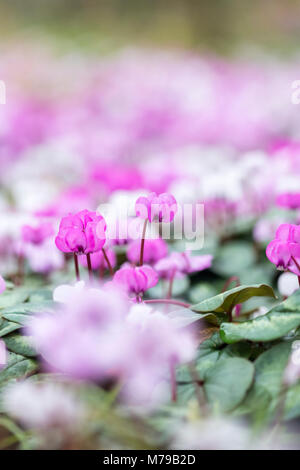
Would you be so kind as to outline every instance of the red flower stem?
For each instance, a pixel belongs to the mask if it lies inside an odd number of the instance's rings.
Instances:
[[[295,256],[291,256],[291,258],[295,264],[298,270],[300,271],[300,267],[299,264],[294,257]],[[300,288],[300,276],[298,276],[298,280],[299,286]]]
[[[170,373],[171,391],[171,398],[172,402],[176,402],[177,400],[177,391],[176,374],[176,370],[175,365],[172,361],[170,364]]]
[[[172,296],[173,285],[176,272],[176,268],[175,267],[172,271],[171,276],[169,281],[169,285],[167,295],[167,299],[170,299]]]
[[[200,410],[202,410],[204,417],[207,413],[207,407],[205,395],[203,388],[204,382],[198,377],[198,373],[194,363],[190,363],[189,365],[189,369],[192,380],[194,382],[196,398],[197,399]]]
[[[236,282],[236,287],[239,287],[240,285],[240,280],[237,276],[233,276],[229,278],[225,283],[223,287],[222,292],[225,292],[228,288],[232,282]]]
[[[111,277],[112,276],[114,275],[114,272],[111,264],[109,260],[106,252],[104,248],[102,248],[102,252],[105,260],[107,264]]]
[[[104,268],[102,264],[99,269],[99,275],[100,279],[103,279],[104,272]]]
[[[76,280],[79,281],[80,281],[80,276],[79,269],[78,258],[76,253],[73,254],[74,260],[75,270],[76,276]]]
[[[24,281],[24,270],[25,260],[23,255],[21,254],[20,254],[17,259],[18,271],[17,270],[16,283],[18,285],[22,285]]]
[[[141,266],[143,265],[144,253],[145,238],[146,234],[147,225],[148,219],[145,219],[144,225],[143,228],[142,236],[141,241],[140,256],[139,265]]]
[[[89,275],[89,280],[91,283],[93,276],[92,265],[91,260],[91,256],[89,252],[86,256],[87,260],[88,271]]]
[[[152,299],[148,300],[144,300],[144,303],[151,304],[163,303],[164,304],[170,304],[180,306],[186,308],[190,308],[190,304],[183,302],[175,300],[169,299]]]

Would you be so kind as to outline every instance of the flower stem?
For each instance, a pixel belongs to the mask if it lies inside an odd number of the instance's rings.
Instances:
[[[230,308],[228,312],[228,321],[231,322],[233,321],[233,316],[232,314],[233,308]]]
[[[73,254],[74,260],[75,270],[76,276],[76,280],[79,281],[80,281],[80,276],[79,269],[78,258],[76,253]]]
[[[195,392],[199,407],[205,417],[206,413],[207,415],[207,405],[203,388],[204,382],[199,379],[197,370],[194,363],[190,363],[189,366],[190,375],[195,386]]]
[[[102,252],[105,260],[107,264],[111,277],[112,275],[113,277],[114,273],[113,269],[106,252],[104,248],[102,248]]]
[[[176,268],[175,267],[172,271],[171,276],[169,282],[168,292],[167,295],[167,299],[170,299],[172,296],[173,285],[176,272]]]
[[[145,240],[147,225],[148,219],[145,219],[143,229],[141,241],[140,256],[139,265],[141,266],[143,265],[144,253]]]
[[[87,259],[88,270],[89,276],[89,280],[91,283],[93,276],[92,265],[91,261],[91,257],[90,253],[86,255]]]
[[[16,285],[22,285],[24,281],[24,267],[25,263],[24,256],[21,254],[20,254],[17,259],[17,263],[18,267],[16,278]]]
[[[239,287],[240,285],[240,280],[237,276],[233,276],[229,278],[225,283],[223,287],[222,292],[225,292],[228,288],[232,282],[236,282],[236,287]]]
[[[175,365],[172,360],[170,363],[170,373],[171,391],[171,399],[174,404],[177,400],[177,391],[176,374],[176,370]]]
[[[148,300],[144,300],[144,303],[151,304],[163,303],[164,304],[170,304],[180,306],[186,308],[190,308],[190,304],[183,302],[175,300],[169,299],[152,299]]]

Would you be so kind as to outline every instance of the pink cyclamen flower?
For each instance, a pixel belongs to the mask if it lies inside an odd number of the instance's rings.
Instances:
[[[266,250],[266,254],[269,260],[281,270],[290,271],[299,276],[300,276],[300,271],[299,267],[300,261],[300,226],[289,224],[283,224],[277,229],[275,239],[269,243]]]
[[[112,281],[117,284],[123,288],[129,293],[133,293],[137,295],[143,294],[146,290],[155,286],[158,282],[158,276],[152,267],[145,265],[138,267],[128,265],[124,265],[121,269],[116,272]]]
[[[0,294],[2,294],[6,289],[6,283],[2,276],[0,276]]]
[[[145,263],[151,264],[156,262],[167,255],[168,250],[167,243],[162,239],[145,239],[144,248],[144,252],[143,259]],[[140,258],[140,254],[141,244],[140,240],[133,240],[129,245],[127,251],[127,257],[130,262],[134,263],[138,263]]]
[[[278,206],[279,206],[290,209],[296,209],[300,208],[300,193],[284,193],[278,196],[276,201]]]
[[[162,222],[172,222],[177,212],[178,208],[176,200],[173,195],[167,193],[163,193],[159,195],[153,192],[146,197],[139,197],[136,202],[135,208],[137,216],[143,219],[147,219],[151,222],[155,220]]]
[[[169,279],[173,277],[180,277],[185,274],[189,274],[201,271],[210,267],[211,267],[213,256],[211,255],[192,256],[186,252],[180,253],[174,251],[171,255],[158,261],[154,267],[159,274],[162,278]]]
[[[95,270],[102,268],[103,269],[107,269],[107,263],[105,259],[102,251],[97,251],[99,252],[92,253],[91,256],[91,261],[92,269]],[[112,267],[114,268],[116,266],[117,262],[116,256],[115,252],[111,249],[106,249],[106,254]],[[87,268],[88,266],[87,260],[85,255],[81,255],[80,257],[79,255],[79,262],[82,266]]]
[[[0,340],[0,370],[5,367],[7,361],[7,357],[6,346],[3,340]]]
[[[48,223],[42,223],[35,227],[30,225],[26,225],[22,226],[21,230],[22,238],[23,241],[29,243],[36,245],[38,245],[42,243],[48,238],[55,233],[52,224],[47,222]]]
[[[88,254],[98,252],[104,246],[106,239],[105,233],[106,225],[104,218],[96,213],[86,210],[62,218],[60,225],[58,234],[55,240],[57,248],[63,252],[68,253]]]

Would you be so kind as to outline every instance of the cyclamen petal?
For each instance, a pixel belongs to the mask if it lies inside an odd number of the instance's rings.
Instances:
[[[144,263],[152,263],[156,262],[167,255],[168,250],[167,243],[162,239],[145,239],[144,250]],[[138,263],[140,257],[140,253],[141,241],[139,240],[133,240],[129,245],[127,251],[127,257],[130,262],[134,263]]]
[[[56,245],[58,249],[66,253],[71,253],[88,254],[98,252],[104,246],[106,239],[105,233],[106,225],[103,217],[93,212],[87,210],[83,210],[76,214],[64,217],[61,221],[58,234],[55,240]]]
[[[6,289],[6,283],[2,276],[0,276],[0,294],[2,294]]]
[[[154,267],[157,272],[164,278],[169,279],[175,275],[175,277],[179,277],[185,274],[189,274],[207,269],[212,265],[213,255],[208,255],[192,256],[188,253],[184,252],[184,253],[173,252],[171,255],[158,261]]]
[[[173,195],[167,193],[163,193],[159,195],[155,193],[151,193],[146,197],[139,197],[136,202],[136,215],[144,219],[147,219],[151,222],[155,220],[162,222],[172,222],[177,212],[178,208],[176,200]]]
[[[266,257],[279,269],[290,271],[300,276],[300,226],[289,224],[283,224],[277,229],[275,239],[270,242],[266,250]]]
[[[291,209],[295,209],[300,208],[300,193],[285,193],[278,196],[276,201],[279,206]]]
[[[0,340],[0,370],[5,367],[7,361],[7,357],[6,346],[3,340]]]
[[[155,286],[158,281],[158,276],[154,269],[149,266],[145,265],[140,267],[126,266],[123,267],[115,273],[113,280],[115,283],[120,285],[129,293],[134,293],[138,295],[144,293],[148,289]]]
[[[107,269],[107,264],[104,258],[103,252],[101,251],[97,251],[99,252],[92,253],[91,256],[91,261],[92,269],[95,270],[100,268]],[[115,252],[111,249],[106,249],[106,254],[109,260],[111,265],[113,268],[116,266],[117,260]],[[85,255],[80,255],[79,258],[79,264],[85,267],[88,267],[87,259]]]

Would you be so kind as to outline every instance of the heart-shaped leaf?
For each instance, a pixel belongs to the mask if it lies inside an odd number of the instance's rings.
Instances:
[[[226,313],[232,310],[235,306],[244,302],[248,300],[252,297],[271,297],[276,298],[273,290],[270,286],[263,284],[257,284],[259,285],[245,286],[240,286],[229,290],[211,298],[203,301],[190,307],[192,311],[200,313],[206,313],[210,312],[219,313]]]
[[[24,356],[33,357],[37,355],[35,348],[33,346],[32,342],[31,337],[21,335],[19,334],[13,333],[3,338],[8,350],[17,354],[20,354]]]
[[[220,330],[220,337],[227,343],[234,343],[243,340],[248,340],[257,342],[272,341],[282,337],[295,328],[300,327],[300,293],[298,290],[296,293],[284,302],[277,305],[266,314],[255,319],[239,323],[222,323]]]
[[[20,287],[15,289],[9,290],[9,289],[2,293],[0,297],[0,309],[4,309],[8,308],[25,301],[29,296],[31,291],[27,288]]]
[[[244,241],[235,241],[227,243],[220,248],[214,260],[212,270],[221,276],[229,278],[234,275],[238,275],[244,271],[252,268],[256,261],[256,254],[252,243]]]
[[[245,397],[253,381],[255,368],[253,364],[248,360],[240,358],[229,358],[217,362],[217,364],[209,369],[205,375],[204,389],[208,402],[215,410],[225,412],[231,411],[241,403]]]
[[[33,360],[14,353],[8,353],[8,362],[5,368],[1,370],[0,375],[0,386],[4,383],[13,379],[26,377],[36,371],[38,367],[36,362]]]
[[[21,325],[18,323],[16,323],[3,319],[0,325],[0,337],[3,337],[14,331],[15,331],[21,328]]]

